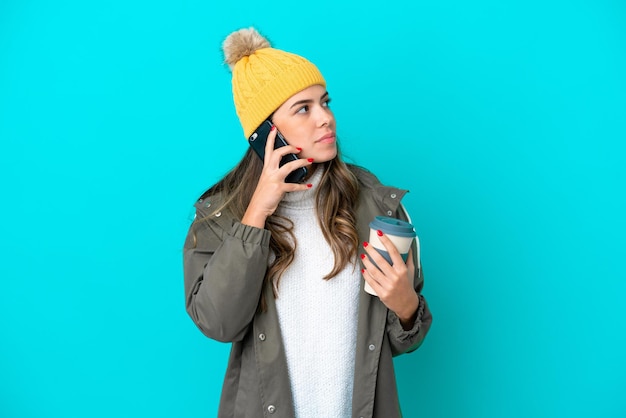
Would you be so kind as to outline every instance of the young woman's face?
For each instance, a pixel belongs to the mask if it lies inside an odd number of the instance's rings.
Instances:
[[[302,148],[302,151],[298,154],[298,158],[313,158],[315,163],[321,163],[334,159],[337,154],[335,119],[333,114],[329,107],[330,100],[326,89],[320,85],[313,85],[292,96],[274,112],[272,120],[278,130],[285,138],[290,145]]]

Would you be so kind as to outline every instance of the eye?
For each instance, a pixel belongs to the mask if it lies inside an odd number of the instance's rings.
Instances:
[[[309,110],[309,106],[307,105],[305,105],[298,109],[296,113],[303,114],[308,112]]]
[[[330,105],[331,99],[329,98],[323,102],[322,105],[323,107],[330,108]]]

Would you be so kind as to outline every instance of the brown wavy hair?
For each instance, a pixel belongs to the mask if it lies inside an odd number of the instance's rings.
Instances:
[[[334,255],[334,268],[322,279],[329,280],[339,274],[356,257],[358,245],[355,211],[358,199],[359,187],[357,178],[342,159],[338,150],[337,156],[332,160],[318,165],[316,169],[324,171],[319,184],[316,188],[316,198],[317,216],[323,235],[330,246]],[[250,147],[239,164],[202,195],[203,199],[219,193],[222,197],[222,204],[215,208],[212,214],[225,210],[229,211],[237,219],[242,219],[255,190],[263,167],[261,161]],[[272,286],[274,298],[278,297],[276,290],[283,273],[293,261],[297,244],[293,231],[293,223],[286,217],[274,214],[266,220],[266,228],[271,232],[270,247],[275,257],[265,273],[264,286]],[[260,303],[260,310],[265,311],[267,306],[262,292]]]

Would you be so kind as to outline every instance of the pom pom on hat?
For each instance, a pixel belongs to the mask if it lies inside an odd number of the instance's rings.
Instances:
[[[270,47],[270,43],[254,28],[248,28],[234,32],[225,39],[222,46],[224,54],[224,60],[232,71],[236,63],[242,58],[251,55],[259,49]]]
[[[246,139],[251,135],[253,131],[281,105],[293,95],[313,85],[318,85],[326,86],[324,78],[315,65],[301,56],[270,47],[269,42],[253,28],[239,30],[230,34],[223,42],[224,59],[231,69],[233,97],[237,114],[241,122]]]

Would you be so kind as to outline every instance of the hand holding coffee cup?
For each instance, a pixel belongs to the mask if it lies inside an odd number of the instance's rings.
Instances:
[[[389,264],[393,266],[393,261],[389,252],[381,241],[378,230],[380,231],[388,238],[398,251],[401,257],[402,261],[406,263],[413,241],[417,237],[414,228],[409,222],[398,219],[389,217],[377,216],[370,224],[370,236],[368,245],[371,245]],[[364,287],[365,291],[373,295],[378,295],[366,280]],[[376,265],[373,259],[372,264]]]

